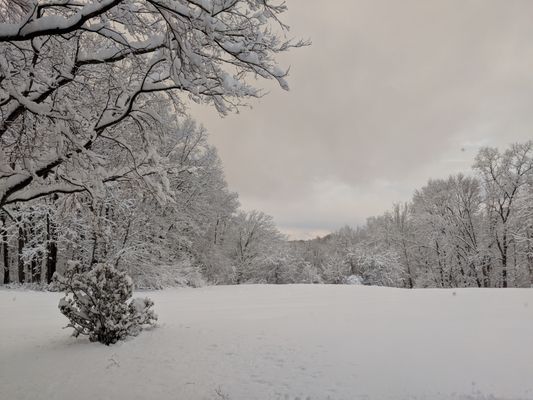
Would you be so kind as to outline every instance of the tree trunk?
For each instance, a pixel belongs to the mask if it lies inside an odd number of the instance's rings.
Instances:
[[[56,233],[54,225],[50,221],[49,215],[47,215],[47,245],[46,272],[46,281],[48,284],[52,282],[53,276],[56,271],[57,267],[57,250]]]
[[[5,228],[6,220],[4,215],[1,216],[2,227],[1,232],[2,248],[3,268],[4,272],[3,277],[3,284],[10,284],[10,276],[9,253],[9,246],[8,242],[7,231]]]
[[[502,252],[501,257],[502,255],[502,285],[503,289],[508,287],[507,276],[507,265],[508,261],[507,257],[508,249],[507,236],[506,232],[504,232],[503,239]]]
[[[25,233],[23,228],[20,224],[22,223],[19,219],[18,243],[18,282],[21,283],[25,283],[25,268],[23,259],[22,254],[24,248],[25,242]]]
[[[42,268],[42,255],[39,251],[31,260],[30,265],[31,282],[41,284]],[[33,216],[30,216],[29,221],[29,232],[30,238],[34,237],[36,233],[34,220]]]
[[[437,240],[435,241],[436,249],[437,260],[439,268],[441,281],[441,287],[446,287],[445,282],[445,272],[444,267],[441,260],[440,247],[438,242]]]
[[[405,244],[405,240],[402,240],[402,244],[404,256],[405,257],[406,267],[408,277],[407,281],[408,287],[410,289],[414,288],[414,281],[411,266],[409,260],[406,243]]]

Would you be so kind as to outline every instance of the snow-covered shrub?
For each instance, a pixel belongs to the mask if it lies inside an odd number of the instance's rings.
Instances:
[[[316,267],[314,267],[311,263],[304,261],[300,260],[296,265],[296,270],[297,274],[294,282],[297,283],[315,283],[313,284],[323,283],[322,279]]]
[[[344,283],[345,278],[349,275],[349,269],[345,261],[340,255],[336,254],[332,254],[325,258],[322,265],[322,276],[325,283],[332,284],[340,284]]]
[[[316,268],[302,258],[290,253],[287,247],[280,245],[277,249],[273,249],[269,252],[258,256],[249,262],[236,268],[237,273],[241,272],[241,279],[240,283],[257,284],[285,284],[308,283],[322,283],[321,278]]]
[[[302,259],[295,257],[289,257],[284,266],[284,270],[282,272],[282,283],[287,283],[291,284],[298,283],[306,283],[310,284],[315,283],[322,283],[322,280],[316,268],[308,262]]]
[[[203,276],[199,266],[192,265],[189,261],[186,264],[181,266],[181,268],[177,270],[175,277],[175,283],[179,286],[187,286],[195,288],[206,286],[206,281]]]
[[[201,268],[202,274],[209,284],[217,285],[224,284],[230,284],[234,282],[235,267],[232,264],[232,260],[228,253],[227,249],[223,246],[219,245],[212,245],[210,242],[211,247],[205,246],[197,255],[197,262]]]
[[[113,266],[109,264],[96,264],[92,269],[84,268],[78,262],[70,262],[63,275],[56,274],[56,280],[60,289],[66,291],[66,296],[59,301],[59,309],[71,322],[66,326],[74,328],[73,336],[88,335],[91,341],[97,341],[107,345],[115,343],[131,335],[135,336],[147,325],[154,325],[157,317],[152,309],[153,303],[150,299],[131,299],[133,288],[133,283],[130,277],[124,272],[119,271]]]
[[[350,275],[346,277],[345,276],[343,283],[349,285],[362,285],[364,284],[363,279],[361,276],[355,275]]]
[[[130,268],[129,271],[136,287],[140,289],[162,289],[170,287],[182,286],[199,287],[205,286],[206,284],[199,267],[192,265],[189,260],[184,260],[174,264],[154,264],[149,267],[145,266],[139,266],[134,268]]]
[[[401,287],[405,273],[404,269],[399,260],[399,256],[394,251],[386,250],[372,250],[355,248],[351,251],[347,258],[351,271],[362,278],[364,285]]]

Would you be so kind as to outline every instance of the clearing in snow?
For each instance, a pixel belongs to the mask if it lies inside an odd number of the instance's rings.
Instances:
[[[140,399],[206,400],[301,399],[533,399],[533,289],[493,289],[409,290],[355,286],[304,285],[268,286],[264,285],[193,288],[144,293],[154,300],[160,327],[143,332],[137,337],[108,347],[69,336],[70,330],[61,330],[67,321],[58,311],[57,304],[61,294],[0,289],[0,398],[8,400],[37,399],[55,400]]]

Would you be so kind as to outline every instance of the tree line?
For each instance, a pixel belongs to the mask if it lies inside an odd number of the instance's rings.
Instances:
[[[307,241],[290,241],[277,228],[271,217],[259,211],[245,212],[239,209],[238,195],[228,189],[216,150],[208,144],[206,131],[189,118],[174,127],[168,158],[178,174],[170,174],[167,184],[174,195],[171,201],[164,201],[134,180],[117,181],[97,197],[84,193],[57,194],[7,207],[2,211],[1,252],[5,283],[50,283],[54,272],[73,260],[89,266],[107,262],[129,273],[140,288],[159,288],[180,285],[263,283],[321,283],[342,284],[349,283],[401,287],[529,287],[533,282],[533,142],[514,145],[502,152],[494,148],[482,148],[474,161],[472,176],[457,174],[445,179],[433,179],[415,193],[409,202],[395,205],[383,215],[369,218],[365,225],[353,228],[346,226],[325,237]]]
[[[445,179],[433,179],[415,193],[409,202],[395,205],[383,215],[369,218],[363,226],[355,228],[345,227],[325,238],[293,244],[295,248],[303,254],[305,259],[327,274],[331,283],[343,283],[350,276],[357,276],[369,284],[403,287],[530,287],[533,283],[533,141],[512,145],[503,151],[493,148],[482,148],[474,160],[472,175],[457,174]]]

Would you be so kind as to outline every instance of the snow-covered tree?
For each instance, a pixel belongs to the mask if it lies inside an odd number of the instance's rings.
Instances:
[[[238,205],[236,195],[227,189],[220,161],[214,148],[208,144],[205,130],[188,118],[179,123],[174,122],[160,128],[169,131],[154,149],[154,154],[165,158],[167,187],[173,194],[171,201],[164,201],[156,186],[143,184],[135,179],[122,178],[105,186],[104,191],[95,197],[83,192],[37,199],[4,208],[0,250],[6,276],[22,283],[37,282],[29,271],[32,266],[41,266],[43,280],[48,283],[56,268],[62,272],[68,260],[75,260],[89,266],[99,263],[110,263],[130,273],[139,287],[158,288],[180,284],[200,285],[205,278],[211,282],[229,282],[232,278],[231,262],[219,263],[223,259],[229,260],[229,251],[224,243],[228,235],[229,227]],[[115,153],[115,158],[120,158],[125,153]],[[149,184],[152,177],[145,177]],[[41,269],[32,268],[38,273]]]
[[[0,207],[56,193],[88,192],[95,196],[102,192],[102,185],[124,179],[150,180],[164,193],[166,188],[164,158],[154,157],[159,125],[164,124],[157,112],[157,104],[172,102],[176,114],[184,111],[187,99],[210,103],[222,114],[232,111],[249,98],[261,95],[261,91],[248,83],[251,77],[274,79],[285,89],[287,71],[277,67],[274,55],[305,43],[284,39],[285,26],[279,18],[287,7],[259,0],[87,0],[71,1],[19,0],[0,4]],[[127,153],[130,157],[114,157],[115,152]]]
[[[235,275],[234,279],[235,283],[266,281],[265,274],[265,264],[271,254],[275,254],[278,250],[282,243],[283,237],[275,225],[271,216],[259,211],[254,210],[250,212],[239,212],[235,217],[232,223],[233,227],[231,234],[231,238]]]
[[[348,259],[351,266],[351,275],[362,277],[362,283],[366,285],[397,287],[402,287],[404,282],[405,269],[401,263],[399,255],[392,251],[388,250],[377,252],[366,249],[359,246],[351,251],[348,255]]]
[[[533,174],[533,140],[522,144],[515,144],[505,151],[501,152],[494,148],[483,148],[478,154],[474,167],[481,177],[484,193],[484,204],[488,226],[489,247],[493,249],[492,253],[499,263],[498,268],[501,274],[498,284],[506,288],[509,284],[509,270],[513,262],[511,257],[512,249],[515,245],[514,232],[518,229],[512,226],[513,217],[518,213],[517,200],[525,189]]]
[[[480,186],[477,179],[460,175],[450,177],[446,180],[432,180],[424,187],[415,193],[412,206],[412,220],[415,227],[414,238],[414,258],[420,271],[420,278],[427,286],[432,280],[434,285],[441,287],[486,286],[488,277],[483,257],[482,233],[481,198]]]

